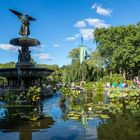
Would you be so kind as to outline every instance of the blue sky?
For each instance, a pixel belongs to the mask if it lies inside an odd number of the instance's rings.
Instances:
[[[0,35],[0,63],[4,63],[6,62],[13,61],[17,62],[18,55],[17,48],[9,44],[10,39],[21,36],[18,33],[21,24],[17,17],[11,13],[8,9],[10,8],[26,14],[28,14],[37,19],[37,21],[31,23],[31,33],[29,37],[39,39],[42,45],[37,47],[32,48],[32,56],[38,63],[53,64],[57,64],[60,66],[70,63],[70,59],[67,58],[69,51],[74,48],[79,46],[81,42],[80,37],[82,33],[84,40],[84,44],[89,48],[95,50],[96,46],[93,42],[93,37],[92,32],[94,32],[95,28],[99,27],[104,27],[124,25],[135,24],[140,21],[140,0],[0,0]]]

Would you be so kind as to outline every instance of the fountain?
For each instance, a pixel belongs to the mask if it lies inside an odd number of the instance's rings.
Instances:
[[[37,39],[29,38],[28,36],[30,33],[29,24],[30,26],[30,21],[34,21],[37,20],[28,15],[24,15],[21,13],[11,9],[9,10],[16,15],[22,23],[19,33],[21,36],[22,37],[15,38],[11,40],[10,39],[10,44],[11,44],[20,48],[18,50],[19,54],[18,57],[18,61],[15,68],[6,68],[0,69],[0,77],[5,77],[7,80],[7,82],[9,90],[15,90],[19,91],[20,90],[24,90],[30,87],[31,86],[36,86],[40,87],[42,82],[42,78],[49,75],[54,71],[49,69],[43,68],[39,68],[34,65],[31,58],[31,54],[30,47],[40,45],[40,43]]]

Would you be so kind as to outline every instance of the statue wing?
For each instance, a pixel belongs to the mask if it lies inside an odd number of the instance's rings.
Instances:
[[[28,19],[31,21],[36,21],[36,19],[30,16],[28,16]]]
[[[18,16],[19,20],[23,20],[22,19],[23,14],[17,11],[10,9],[9,9],[11,12]]]

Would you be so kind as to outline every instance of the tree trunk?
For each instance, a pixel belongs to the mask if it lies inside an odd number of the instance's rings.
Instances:
[[[127,71],[123,70],[123,77],[126,81],[126,72]]]
[[[112,69],[110,72],[110,77],[112,77]]]

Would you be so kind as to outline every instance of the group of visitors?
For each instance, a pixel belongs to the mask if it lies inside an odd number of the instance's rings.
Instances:
[[[106,83],[106,87],[108,88],[112,87],[113,88],[117,87],[115,88],[128,88],[126,87],[135,88],[140,88],[140,81],[138,80],[130,83],[124,82],[119,82],[117,85],[116,82],[108,83]]]

